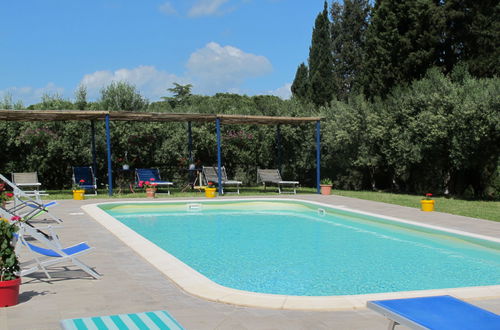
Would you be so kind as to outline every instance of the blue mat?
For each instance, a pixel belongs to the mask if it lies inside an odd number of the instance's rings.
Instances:
[[[184,329],[178,322],[165,311],[152,311],[154,312],[149,312],[130,314],[123,314],[106,316],[72,319],[66,319],[61,321],[62,328],[66,330],[84,330],[86,329],[93,330],[138,329],[142,330],[159,329],[171,329],[173,330]]]
[[[380,313],[390,319],[413,329],[463,330],[467,329],[474,330],[480,329],[485,330],[489,329],[494,330],[500,330],[500,316],[493,313],[450,296],[435,296],[430,297],[384,300],[367,302],[367,307]]]

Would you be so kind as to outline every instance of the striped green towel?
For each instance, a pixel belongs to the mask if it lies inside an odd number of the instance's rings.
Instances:
[[[152,311],[154,312],[149,312],[130,314],[123,314],[106,316],[71,319],[66,319],[61,321],[62,328],[66,330],[82,330],[86,329],[93,330],[114,330],[135,329],[139,330],[162,329],[171,329],[173,330],[184,329],[178,322],[165,311]]]

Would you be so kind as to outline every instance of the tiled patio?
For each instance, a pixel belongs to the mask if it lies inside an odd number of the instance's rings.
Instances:
[[[37,273],[23,278],[19,305],[0,309],[0,329],[59,329],[59,319],[166,309],[187,329],[387,329],[387,320],[366,308],[352,310],[319,312],[303,311],[273,310],[242,307],[207,301],[185,293],[159,271],[80,209],[83,204],[102,202],[106,200],[89,200],[83,201],[63,200],[51,210],[65,220],[64,226],[58,229],[64,246],[86,240],[96,250],[80,258],[104,276],[96,281],[70,265],[50,269],[54,279],[50,282],[43,278],[43,273]],[[316,201],[333,205],[341,205],[351,208],[487,236],[500,238],[500,223],[456,216],[436,212],[424,213],[415,209],[336,196],[298,195],[292,198]],[[495,313],[500,314],[500,296],[480,300],[474,299],[468,301]]]

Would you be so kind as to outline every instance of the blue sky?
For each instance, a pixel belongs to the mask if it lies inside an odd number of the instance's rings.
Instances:
[[[38,102],[43,94],[58,94],[67,99],[73,99],[75,90],[81,83],[87,87],[90,100],[98,98],[100,89],[113,81],[125,80],[135,85],[143,96],[153,102],[166,95],[173,82],[184,84],[191,83],[195,94],[212,95],[218,92],[230,92],[250,95],[271,94],[287,98],[290,94],[289,87],[293,80],[298,65],[307,59],[315,17],[323,9],[323,0],[152,0],[31,0],[1,1],[0,8],[0,97],[10,93],[14,101],[21,100],[26,105]]]

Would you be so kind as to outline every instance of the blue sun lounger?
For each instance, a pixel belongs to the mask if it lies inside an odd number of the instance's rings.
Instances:
[[[448,295],[439,296],[373,301],[368,301],[367,307],[382,314],[390,320],[389,329],[393,329],[398,324],[414,329],[464,330],[496,330],[500,329],[500,315],[498,315]]]
[[[66,330],[101,329],[162,329],[179,330],[184,329],[176,320],[165,311],[154,311],[152,312],[148,312],[132,314],[123,314],[97,317],[93,317],[74,319],[66,319],[61,321],[62,328]]]
[[[167,181],[162,181],[160,175],[159,171],[158,169],[146,168],[137,168],[135,172],[136,176],[136,185],[138,186],[139,182],[141,181],[145,182],[147,181],[151,181],[151,179],[154,179],[154,183],[159,187],[164,185],[167,189],[169,196],[170,194],[170,187],[173,186],[173,182]]]

